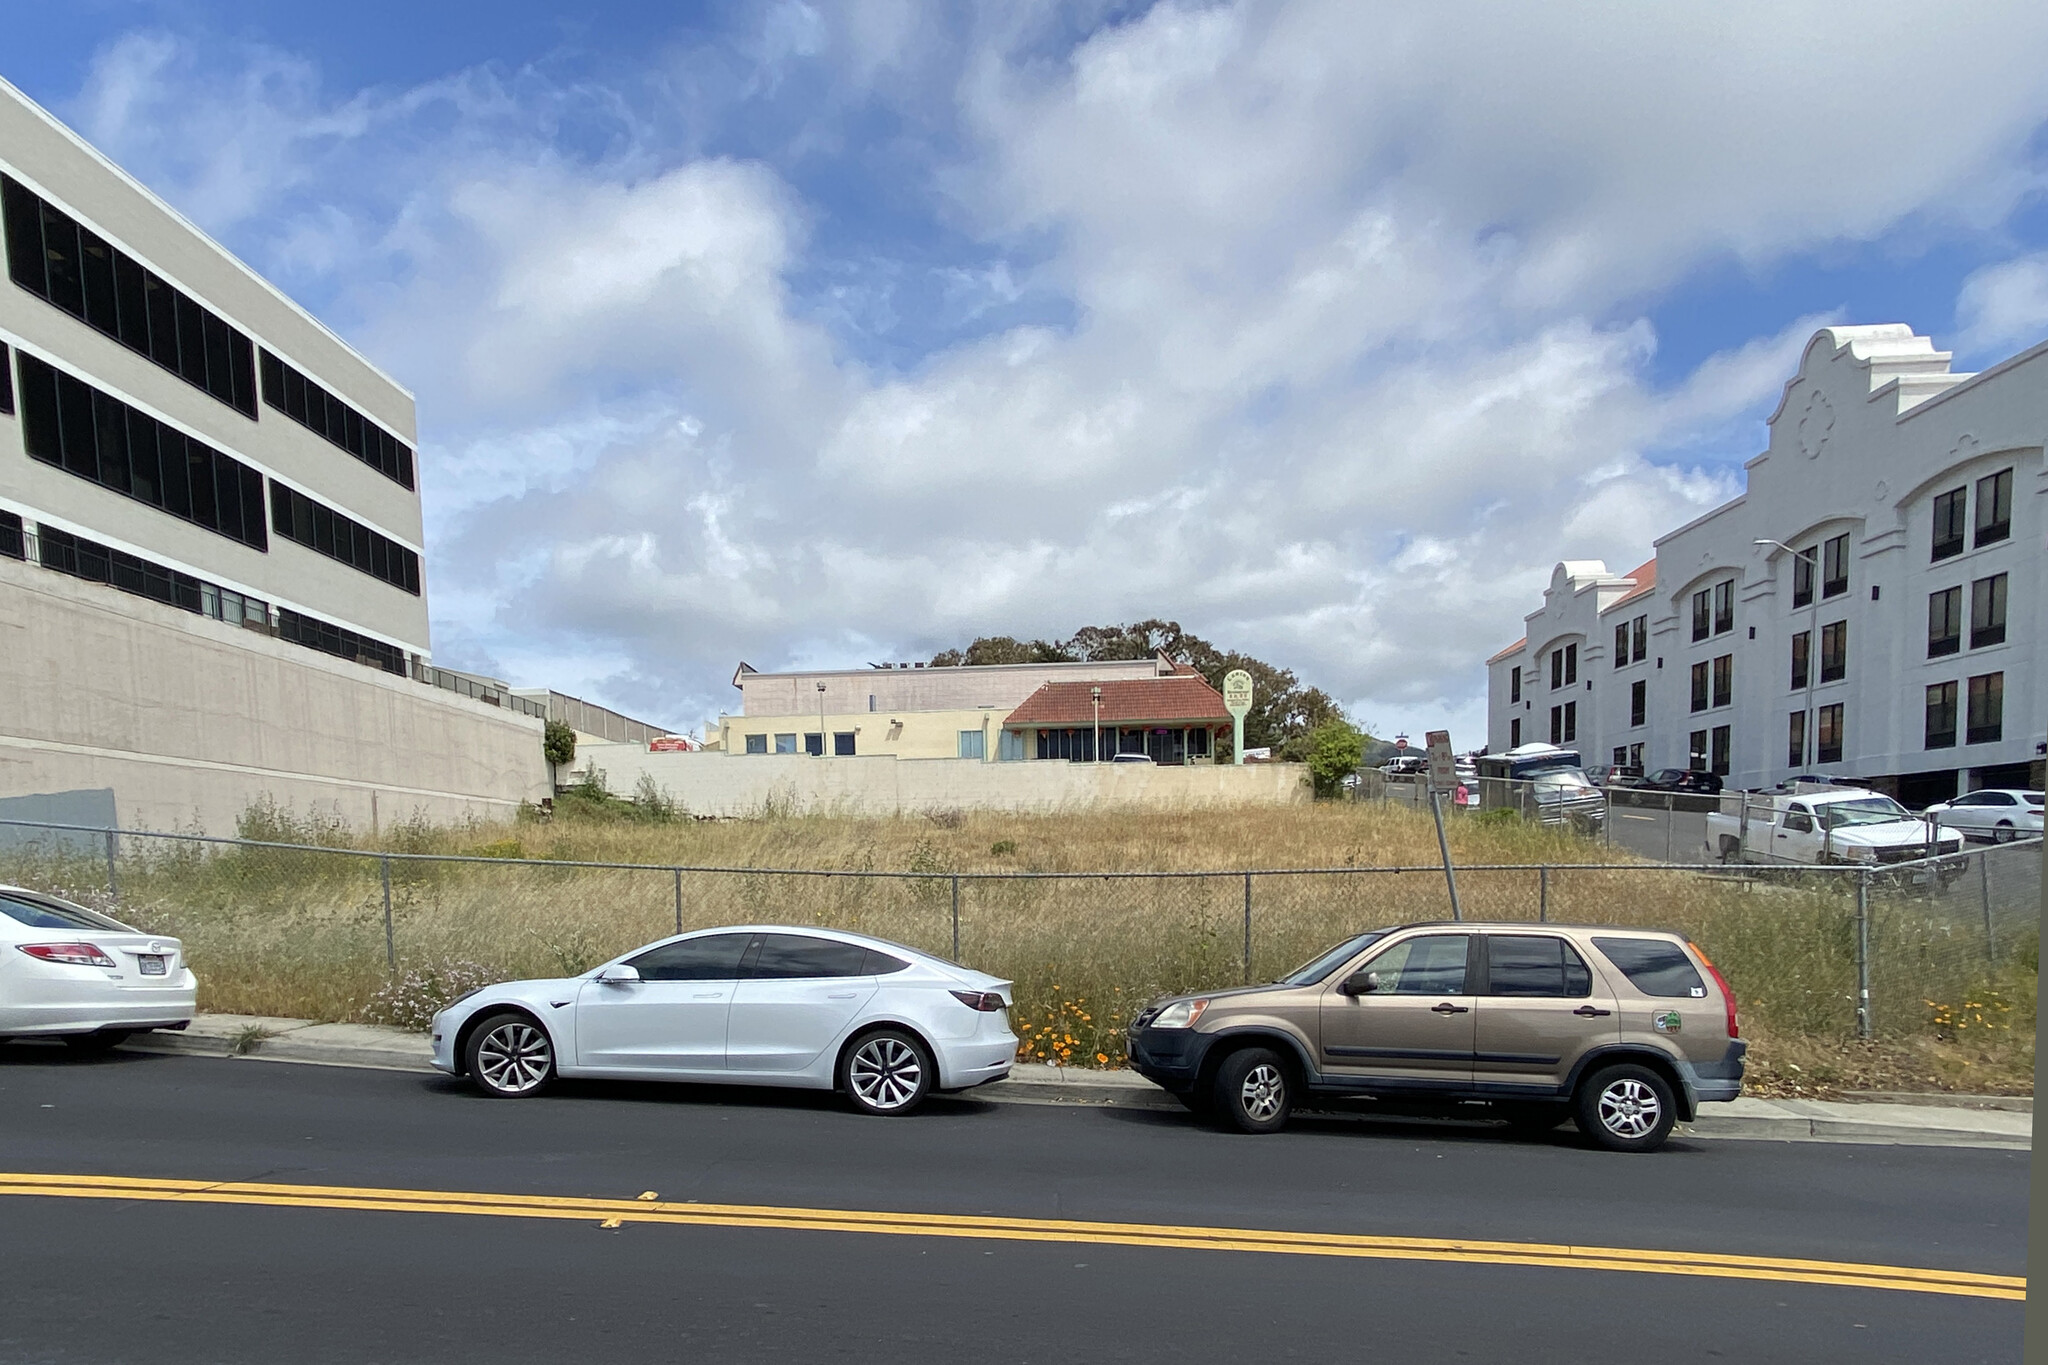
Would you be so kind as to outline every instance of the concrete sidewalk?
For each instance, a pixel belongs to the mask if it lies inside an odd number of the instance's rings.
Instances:
[[[1749,1098],[1711,1106],[1679,1132],[1701,1138],[1955,1146],[2031,1149],[2031,1101],[1932,1094],[1915,1103],[1894,1095],[1875,1101],[1772,1100]],[[159,1032],[137,1036],[122,1046],[131,1050],[423,1072],[431,1072],[429,1040],[423,1035],[375,1025],[318,1024],[303,1020],[232,1015],[201,1015],[182,1033]],[[1005,1080],[972,1091],[975,1098],[1003,1102],[1048,1103],[1179,1109],[1176,1099],[1130,1072],[1085,1070],[1023,1063]]]

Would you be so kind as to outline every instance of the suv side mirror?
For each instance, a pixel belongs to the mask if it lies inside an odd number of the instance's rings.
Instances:
[[[596,979],[602,984],[619,985],[638,982],[642,979],[636,967],[629,964],[616,964],[605,969]]]
[[[1353,997],[1378,991],[1380,984],[1379,977],[1376,971],[1362,970],[1354,973],[1339,985],[1340,993]]]

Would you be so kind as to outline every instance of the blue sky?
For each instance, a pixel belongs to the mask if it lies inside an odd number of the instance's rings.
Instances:
[[[1731,4],[1699,10],[1322,3],[701,5],[74,3],[7,4],[5,74],[351,339],[417,393],[437,658],[693,726],[731,703],[730,670],[916,658],[983,633],[1043,634],[1155,615],[1295,668],[1384,732],[1442,725],[1478,743],[1485,655],[1514,637],[1557,558],[1639,562],[1654,536],[1731,494],[1804,340],[1824,322],[1908,322],[1975,369],[2048,336],[2048,12],[2035,5]]]

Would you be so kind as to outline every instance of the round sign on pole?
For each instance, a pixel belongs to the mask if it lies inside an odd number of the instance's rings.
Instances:
[[[1234,669],[1225,675],[1221,689],[1226,709],[1233,718],[1234,726],[1233,764],[1241,765],[1244,760],[1244,718],[1251,708],[1253,695],[1253,679],[1245,669]]]

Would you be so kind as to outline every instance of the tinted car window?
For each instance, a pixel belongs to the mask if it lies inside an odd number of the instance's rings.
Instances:
[[[738,978],[740,961],[753,935],[748,932],[705,936],[664,945],[642,954],[630,962],[646,981],[681,981],[734,980]]]
[[[1375,930],[1358,935],[1341,943],[1294,971],[1280,978],[1278,984],[1293,985],[1311,985],[1320,982],[1338,967],[1387,934],[1387,930]]]
[[[865,949],[866,955],[859,975],[886,975],[905,970],[911,965],[909,962],[873,948]]]
[[[1378,992],[1384,994],[1430,995],[1460,995],[1465,993],[1468,935],[1422,935],[1396,945],[1364,965],[1379,976]]]
[[[0,896],[0,912],[27,926],[42,929],[82,929],[136,932],[110,918],[68,903],[33,901]]]
[[[1591,973],[1583,959],[1563,939],[1547,936],[1496,935],[1488,938],[1488,952],[1490,993],[1497,996],[1536,997],[1584,997],[1591,993]]]
[[[1637,989],[1650,996],[1703,998],[1706,994],[1705,984],[1690,958],[1679,945],[1665,940],[1610,937],[1595,937],[1593,941],[1602,953],[1627,976]]]
[[[865,966],[869,950],[865,946],[790,934],[767,934],[749,974],[752,979],[796,979],[858,976],[867,974]]]

